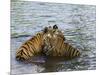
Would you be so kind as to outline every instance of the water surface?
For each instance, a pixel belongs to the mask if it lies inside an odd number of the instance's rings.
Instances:
[[[96,7],[92,5],[81,5],[67,4],[47,3],[22,1],[17,1],[15,2],[11,2],[11,74],[18,74],[32,73],[51,72],[71,71],[88,70],[95,70],[96,68],[96,47],[95,49],[96,43],[95,31],[96,25]],[[45,26],[54,26],[52,25],[57,24],[59,28],[64,34],[66,38],[66,41],[73,45],[74,47],[79,48],[82,53],[82,55],[78,58],[70,60],[61,61],[57,62],[53,59],[48,59],[46,62],[44,57],[39,57],[37,61],[37,63],[21,63],[15,60],[15,55],[16,49],[18,49],[21,45],[24,42],[34,35],[38,32],[42,30]],[[53,62],[54,61],[56,62]]]

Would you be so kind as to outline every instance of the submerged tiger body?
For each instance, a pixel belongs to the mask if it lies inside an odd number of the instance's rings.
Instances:
[[[42,48],[43,44],[43,35],[45,34],[41,33],[37,33],[37,34],[23,44],[22,45],[17,51],[16,54],[16,59],[18,60],[22,60],[20,61],[26,60],[33,56],[40,55],[41,53]]]
[[[80,54],[79,50],[73,47],[69,44],[64,42],[64,39],[63,38],[58,36],[59,35],[55,33],[57,32],[50,32],[49,34],[48,32],[44,41],[45,42],[45,46],[43,50],[43,53],[47,56],[63,56],[67,58],[73,58],[79,56]]]
[[[68,43],[64,43],[63,39],[59,37],[58,37],[54,39],[50,39],[48,38],[49,43],[48,44],[46,40],[45,45],[45,46],[43,50],[46,56],[63,56],[67,58],[73,58],[79,56],[80,54],[79,50],[73,47],[69,44]]]
[[[67,43],[64,43],[65,39],[64,35],[63,34],[58,28],[55,24],[52,29],[52,27],[45,27],[43,31],[38,33],[30,39],[28,40],[23,44],[22,45],[17,51],[16,54],[16,59],[22,61],[27,60],[34,56],[42,55],[49,56],[64,56],[68,58],[72,58],[80,55],[80,52],[76,49]]]
[[[49,27],[45,27],[43,31],[44,32],[40,32],[38,33],[30,39],[28,40],[23,44],[22,45],[17,51],[16,54],[16,59],[22,61],[27,60],[34,56],[36,56],[40,55],[38,56],[42,55],[43,49],[45,47],[44,43],[44,39],[47,37],[48,33],[51,33],[52,31],[52,36],[55,31],[57,36],[58,34],[59,36],[60,37],[64,39],[64,37],[62,33],[58,30],[55,28]],[[56,27],[55,25],[54,27]],[[52,38],[52,37],[51,36],[51,38]]]

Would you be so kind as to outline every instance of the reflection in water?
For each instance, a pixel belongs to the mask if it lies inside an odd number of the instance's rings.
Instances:
[[[47,3],[22,1],[18,1],[14,2],[15,1],[11,2],[11,73],[14,74],[33,73],[48,72],[52,72],[67,71],[86,70],[95,70],[96,68],[96,60],[95,37],[95,28],[96,18],[95,20],[96,14],[95,16],[96,10],[95,12],[96,7],[92,5],[77,5],[67,4]],[[81,53],[82,53],[80,57],[71,60],[65,59],[67,58],[42,57],[35,58],[27,62],[22,63],[15,60],[15,55],[16,49],[20,47],[23,42],[27,40],[38,32],[42,30],[45,26],[50,26],[48,25],[54,26],[52,25],[57,24],[59,28],[63,32],[65,37],[66,37],[66,42],[70,43],[70,44],[79,49],[80,49]]]

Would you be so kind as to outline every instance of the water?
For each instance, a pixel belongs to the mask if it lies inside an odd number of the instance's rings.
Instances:
[[[81,5],[65,4],[49,3],[33,2],[21,1],[17,1],[15,2],[11,2],[11,74],[22,74],[46,72],[53,72],[70,71],[89,70],[95,70],[96,68],[96,47],[95,49],[96,43],[96,37],[95,33],[96,23],[96,7],[92,5]],[[18,49],[24,41],[25,41],[31,37],[31,36],[40,31],[46,26],[50,26],[48,25],[54,26],[52,25],[57,24],[60,30],[62,30],[67,40],[66,41],[73,45],[75,47],[79,48],[82,53],[82,55],[78,58],[70,60],[58,61],[57,61],[54,59],[48,59],[47,61],[43,60],[46,58],[42,57],[37,58],[36,63],[21,63],[15,60],[15,55],[16,49]],[[53,62],[54,61],[56,62]]]

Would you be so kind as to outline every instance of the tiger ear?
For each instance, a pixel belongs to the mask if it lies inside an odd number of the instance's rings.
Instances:
[[[48,27],[45,27],[43,31],[45,33],[49,32],[48,31]]]
[[[58,29],[58,27],[59,26],[55,25],[54,24],[53,29]]]

